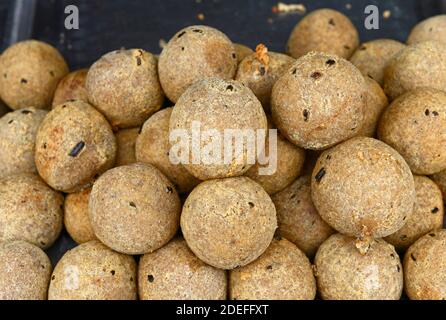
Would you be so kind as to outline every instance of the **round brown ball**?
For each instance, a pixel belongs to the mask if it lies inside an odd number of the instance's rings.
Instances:
[[[387,64],[396,54],[406,47],[406,45],[398,41],[390,39],[376,39],[362,44],[354,53],[350,59],[350,62],[360,70],[365,77],[370,77],[379,83],[381,87],[384,83],[383,79],[384,77],[384,71]]]
[[[216,29],[206,26],[198,25],[185,28],[176,33],[163,49],[159,58],[159,76],[162,87],[167,96],[172,102],[176,103],[180,97],[190,85],[199,80],[209,77],[216,77],[228,80],[233,78],[236,72],[237,66],[237,56],[235,48],[233,44],[225,34]]]
[[[366,106],[364,112],[364,122],[362,127],[359,131],[358,135],[372,137],[374,137],[376,134],[377,127],[382,114],[389,104],[388,100],[383,90],[378,83],[374,80],[366,76],[365,80],[368,87],[366,95]]]
[[[255,52],[252,49],[245,45],[237,43],[234,43],[234,46],[237,57],[237,63],[239,63],[246,57],[250,55]]]
[[[399,300],[401,296],[403,288],[403,270],[400,259],[393,246],[380,239],[376,239],[371,243],[368,252],[364,255],[359,252],[355,246],[356,239],[340,234],[335,234],[326,240],[320,247],[315,258],[315,267],[318,290],[323,300]]]
[[[263,156],[269,157],[269,160],[267,164],[260,164],[259,161],[247,171],[245,175],[260,184],[268,194],[272,195],[284,189],[289,185],[301,174],[305,160],[305,150],[302,149],[294,145],[287,140],[276,131],[277,138],[276,141],[276,153],[272,152],[269,137],[267,137],[263,154]],[[273,172],[265,172],[259,171],[269,169]],[[274,144],[274,139],[270,141]]]
[[[418,240],[409,248],[404,257],[405,285],[405,291],[409,298],[413,300],[446,300],[446,229],[436,231],[432,232],[424,236]]]
[[[367,87],[363,76],[350,62],[335,56],[317,52],[312,52],[297,60],[292,66],[276,83],[273,88],[271,102],[273,120],[280,130],[290,141],[299,146],[308,149],[324,149],[356,135],[363,125],[366,99],[366,91]]]
[[[71,250],[67,251],[58,263],[55,268],[52,275],[48,293],[48,300],[137,300],[136,278],[137,274],[137,266],[133,257],[113,251],[98,241],[94,240],[78,246]]]
[[[235,80],[242,82],[246,86],[251,89],[262,104],[265,109],[269,109],[272,88],[277,79],[285,73],[293,63],[296,60],[284,54],[273,52],[268,52],[268,49],[263,45],[258,45],[256,49],[256,53],[247,56],[239,63]]]
[[[421,88],[406,93],[392,102],[390,106],[386,109],[380,121],[378,131],[378,135],[380,139],[397,150],[402,155],[409,165],[411,169],[415,174],[426,175],[433,174],[446,168],[446,150],[444,146],[446,145],[446,93],[442,91],[428,88]]]
[[[426,19],[422,21],[415,25],[411,31],[407,40],[407,44],[412,44],[427,41],[436,41],[446,43],[446,15],[438,15]]]
[[[298,179],[288,187],[272,196],[273,201],[277,210],[278,228],[279,234],[292,242],[296,245],[309,257],[313,257],[321,244],[330,236],[335,232],[320,216],[313,204],[311,197],[311,176],[303,176]]]
[[[59,83],[54,94],[52,105],[53,108],[59,105],[72,100],[80,100],[88,103],[88,96],[86,88],[86,80],[88,69],[81,69],[72,72],[65,76]]]
[[[37,173],[37,171],[34,159],[36,135],[39,127],[46,115],[48,111],[32,108],[18,110],[9,113],[0,118],[0,177],[4,177],[12,174],[25,173]]]
[[[206,264],[200,260],[192,253],[183,239],[175,239],[162,248],[152,253],[144,255],[139,261],[138,282],[139,296],[141,300],[225,300],[227,293],[227,278],[226,271],[215,268]]]
[[[113,166],[116,155],[116,141],[110,125],[102,115],[90,105],[81,101],[72,101],[56,107],[46,116],[37,133],[35,160],[38,172],[43,179],[54,189],[70,193],[80,191],[91,186],[95,177]]]
[[[95,235],[90,222],[88,207],[91,189],[86,189],[83,191],[78,193],[74,193],[67,195],[65,199],[64,210],[64,224],[67,231],[73,240],[79,244],[80,244],[96,239]]]
[[[132,128],[130,129],[122,129],[118,131],[115,135],[117,144],[117,150],[115,166],[119,166],[131,164],[135,163],[136,161],[135,149],[136,141],[140,131],[140,128]]]
[[[224,133],[226,129],[249,130],[255,130],[256,135],[261,131],[267,131],[267,119],[261,104],[252,92],[247,87],[236,81],[231,81],[215,78],[207,78],[192,85],[180,98],[173,109],[170,120],[170,135],[175,130],[183,130],[192,138],[194,122],[199,124],[201,132],[215,130],[223,141],[224,149],[228,148],[229,144],[224,141]],[[234,152],[236,146],[233,138],[230,142],[233,152],[230,161],[223,161],[223,153],[212,156],[221,158],[210,163],[204,159],[199,159],[198,163],[194,161],[193,152],[189,152],[189,158],[188,163],[182,162],[185,168],[196,177],[201,180],[239,176],[245,173],[255,162],[251,163],[247,153],[251,146],[246,138],[242,143],[242,153],[238,155]],[[201,139],[199,151],[203,152],[214,139],[210,137]]]
[[[48,256],[39,248],[24,241],[13,241],[0,244],[0,300],[46,300],[51,273],[52,266]]]
[[[359,45],[359,36],[357,30],[348,17],[338,11],[325,8],[311,12],[301,20],[294,28],[289,38],[287,46],[287,51],[292,57],[297,58],[301,57],[311,51],[315,51],[324,52],[348,59]]]
[[[391,59],[388,63],[384,73],[384,90],[391,100],[395,99],[406,92],[417,88],[428,87],[440,90],[446,91],[446,43],[431,41],[427,41],[408,46]]]
[[[0,58],[0,70],[2,70],[2,75],[0,78],[0,95],[2,100],[12,109],[20,109],[32,106],[39,109],[48,109],[51,105],[54,93],[59,82],[69,71],[66,62],[57,49],[45,43],[34,40],[28,40],[14,44],[4,51]]]
[[[133,49],[129,50],[120,50],[111,52],[105,55],[92,65],[88,73],[86,81],[86,86],[89,100],[99,111],[105,115],[113,127],[124,128],[129,128],[142,125],[149,116],[161,108],[164,100],[164,95],[159,82],[157,67],[157,59],[150,53],[140,49]]]
[[[145,122],[139,135],[136,141],[136,158],[138,162],[147,163],[154,165],[174,183],[180,193],[186,193],[192,190],[200,181],[191,174],[180,164],[173,164],[170,158],[169,127],[169,122],[173,108],[166,108],[156,113]]]
[[[414,176],[414,180],[416,193],[416,199],[414,209],[412,215],[410,215],[403,227],[395,233],[385,238],[385,240],[400,250],[405,250],[418,239],[429,232],[433,230],[442,228],[444,215],[444,205],[441,191],[437,185],[430,179],[424,176]]]
[[[310,262],[303,252],[292,243],[283,238],[279,240],[273,240],[271,244],[263,255],[253,262],[243,267],[236,269],[230,271],[229,280],[229,285],[230,299],[237,300],[314,300],[316,293],[316,283]]]
[[[261,186],[250,179],[245,177],[230,178],[205,181],[196,187],[191,193],[184,204],[181,219],[181,228],[186,241],[193,252],[203,261],[215,267],[223,269],[233,269],[247,264],[258,258],[267,248],[271,242],[277,227],[276,212],[273,202]]]
[[[148,164],[137,163],[112,169],[103,174],[94,184],[90,195],[89,206],[90,221],[96,236],[105,244],[114,250],[128,254],[142,254],[154,251],[169,242],[178,230],[181,208],[180,200],[173,184],[156,168]]]
[[[15,240],[23,240],[33,244],[41,248],[46,249],[50,247],[58,237],[62,229],[63,221],[63,214],[62,210],[63,202],[63,196],[50,188],[36,175],[32,174],[19,174],[6,177],[0,180],[0,242]]]
[[[322,153],[314,169],[311,183],[312,199],[321,217],[335,229],[344,234],[357,237],[365,240],[369,237],[380,238],[392,234],[403,227],[413,210],[416,195],[412,173],[403,158],[393,149],[379,140],[365,137],[356,137]]]

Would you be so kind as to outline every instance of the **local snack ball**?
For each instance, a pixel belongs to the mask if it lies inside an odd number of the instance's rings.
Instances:
[[[72,72],[66,75],[59,83],[55,91],[53,100],[52,105],[53,108],[63,103],[73,100],[80,100],[88,103],[88,94],[86,88],[86,80],[88,72],[88,69],[81,69]]]
[[[64,225],[67,231],[73,240],[79,244],[81,244],[96,239],[90,220],[89,215],[88,207],[91,190],[90,188],[77,193],[68,194],[65,198],[64,209]]]
[[[441,42],[446,43],[446,15],[438,15],[426,19],[420,22],[414,26],[409,35],[407,42],[409,45],[412,44],[427,41],[437,41]]]

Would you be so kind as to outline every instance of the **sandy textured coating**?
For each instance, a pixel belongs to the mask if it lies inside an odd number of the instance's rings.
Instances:
[[[49,259],[45,253],[39,248],[24,241],[13,241],[0,244],[0,300],[46,300],[52,267]]]
[[[135,151],[136,140],[139,134],[140,128],[132,128],[130,129],[122,129],[118,131],[115,135],[117,144],[117,152],[115,166],[119,166],[131,164],[136,162],[136,158]]]
[[[90,194],[89,207],[90,220],[96,236],[105,244],[116,251],[128,254],[142,254],[154,251],[167,243],[175,234],[179,226],[179,218],[181,210],[180,200],[173,184],[157,169],[153,165],[137,163],[130,165],[118,167],[106,172],[96,181]]]
[[[322,153],[314,169],[311,183],[312,199],[322,218],[334,228],[341,233],[362,238],[372,237],[379,238],[392,234],[401,228],[412,213],[416,196],[413,177],[408,166],[402,157],[393,149],[382,142],[371,138],[359,137],[349,140],[337,146]]]
[[[236,148],[235,138],[225,142],[225,135],[228,129],[247,130],[258,137],[258,132],[266,133],[267,125],[267,119],[261,104],[252,92],[238,81],[229,81],[216,78],[207,78],[193,84],[180,98],[173,109],[170,120],[170,135],[177,130],[185,130],[180,137],[184,137],[186,133],[192,139],[193,134],[194,123],[198,125],[201,133],[211,130],[216,133],[217,139],[210,136],[202,135],[200,143],[200,157],[197,162],[193,157],[194,152],[189,152],[189,163],[183,166],[196,177],[201,180],[239,176],[245,173],[255,162],[248,161],[248,152],[252,150],[248,139],[241,141],[242,151],[239,155],[235,153]],[[218,138],[220,138],[221,154],[211,154]],[[233,147],[229,159],[224,159],[225,153],[229,147]],[[202,154],[210,157],[201,157]],[[241,135],[236,132],[236,137]],[[170,144],[176,145],[176,141]]]
[[[200,181],[190,173],[180,164],[176,165],[170,160],[169,125],[171,114],[173,108],[166,108],[156,113],[145,122],[139,135],[136,141],[136,158],[138,162],[147,163],[151,164],[158,168],[177,187],[179,193],[183,193],[191,191]]]
[[[405,283],[405,291],[411,300],[446,300],[446,230],[442,229],[428,234],[422,237],[411,246],[406,253],[404,259]]]
[[[316,293],[316,283],[310,262],[303,252],[293,244],[284,238],[278,240],[274,239],[263,255],[253,262],[243,267],[235,269],[230,271],[229,285],[230,299],[237,300],[314,300]]]
[[[409,35],[407,42],[408,44],[412,44],[427,41],[437,41],[441,42],[446,43],[446,15],[437,15],[424,20],[414,26]]]
[[[275,84],[272,91],[271,104],[273,119],[279,129],[290,141],[299,146],[308,149],[324,149],[356,135],[364,124],[364,111],[366,107],[366,91],[367,87],[363,75],[349,62],[336,56],[317,52],[312,52],[297,60],[292,66]]]
[[[33,244],[41,248],[46,249],[50,247],[58,237],[62,229],[63,219],[63,196],[50,188],[36,175],[32,174],[20,174],[7,177],[0,180],[0,242],[15,240],[23,240]]]
[[[256,183],[245,177],[239,177],[206,181],[197,186],[191,193],[184,204],[181,219],[181,229],[189,247],[203,261],[215,267],[223,269],[231,269],[248,264],[258,258],[270,244],[277,226],[276,213],[273,203],[267,193]]]
[[[228,80],[233,78],[236,72],[237,66],[237,54],[234,46],[227,36],[218,30],[207,26],[198,25],[196,26],[190,26],[177,32],[164,48],[159,57],[159,76],[162,87],[168,98],[175,103],[190,85],[199,80],[209,77],[216,77]]]
[[[25,173],[37,173],[34,159],[35,147],[35,142],[38,129],[48,111],[36,109],[31,107],[24,109],[18,110],[11,112],[0,118],[0,177],[5,177],[12,174]]]
[[[361,44],[356,50],[350,59],[350,62],[358,68],[362,72],[365,77],[370,77],[376,81],[382,86],[384,81],[384,71],[387,64],[396,54],[406,47],[406,45],[395,40],[389,39],[377,39]]]
[[[70,193],[80,191],[91,186],[95,177],[113,166],[116,154],[116,141],[110,126],[104,117],[90,105],[81,101],[72,101],[58,106],[49,113],[42,123],[37,134],[35,161],[40,176],[54,189]]]
[[[381,239],[373,240],[366,255],[362,255],[355,246],[355,239],[341,234],[337,234],[332,236],[323,243],[316,254],[315,261],[315,268],[318,290],[323,300],[399,300],[401,296],[403,288],[403,270],[400,259],[393,246]]]
[[[359,37],[358,32],[348,17],[340,12],[330,9],[320,9],[311,12],[298,23],[293,30],[288,41],[287,48],[287,52],[293,57],[298,58],[306,54],[311,51],[315,51],[324,52],[348,59],[359,44]]]
[[[48,44],[34,40],[27,40],[15,44],[6,49],[0,57],[0,68],[2,75],[0,78],[0,95],[2,100],[12,109],[20,109],[32,106],[39,109],[46,109],[50,108],[55,90],[59,82],[69,71],[66,62],[57,49]]]
[[[55,268],[52,275],[48,293],[48,300],[137,300],[137,285],[136,287],[137,266],[133,257],[118,253],[108,248],[98,241],[91,241],[80,245],[73,249],[66,252]]]
[[[73,193],[66,196],[64,206],[64,224],[67,231],[72,238],[79,244],[87,242],[96,239],[95,235],[90,222],[88,207],[89,200],[91,189],[87,189],[83,191],[78,193]]]
[[[391,100],[395,99],[406,92],[417,88],[428,87],[435,89],[446,91],[446,43],[431,41],[427,41],[408,46],[391,59],[388,63],[384,73],[384,90]]]
[[[53,108],[63,103],[73,100],[80,100],[88,103],[88,94],[86,88],[86,80],[88,69],[81,69],[72,72],[65,76],[59,83],[54,94],[52,105]]]
[[[279,234],[295,244],[309,257],[313,257],[320,245],[331,235],[335,232],[320,216],[313,204],[311,197],[311,176],[304,176],[299,178],[291,185],[280,192],[273,195],[272,199],[275,205],[277,211],[278,227]]]
[[[422,176],[414,176],[416,195],[416,199],[414,209],[412,215],[410,215],[403,227],[395,233],[385,238],[386,241],[393,245],[398,249],[405,250],[419,238],[424,235],[433,230],[442,228],[444,216],[444,206],[442,194],[440,189],[433,181],[426,177]]]
[[[105,115],[113,127],[124,128],[129,128],[139,126],[152,114],[161,108],[164,100],[164,95],[159,82],[157,67],[157,60],[152,54],[141,49],[133,49],[129,50],[120,50],[111,52],[101,57],[98,61],[93,64],[88,72],[86,83],[89,101],[101,112]]]
[[[206,264],[200,260],[192,253],[183,239],[178,238],[173,240],[168,244],[162,248],[152,253],[145,255],[140,259],[138,273],[138,282],[139,296],[141,300],[225,300],[227,293],[227,278],[226,271],[215,268]]]
[[[434,89],[423,88],[408,92],[391,103],[384,113],[380,121],[378,131],[378,135],[380,139],[397,150],[405,159],[414,173],[422,175],[426,175],[433,174],[442,170],[446,169],[446,93],[442,91]]]

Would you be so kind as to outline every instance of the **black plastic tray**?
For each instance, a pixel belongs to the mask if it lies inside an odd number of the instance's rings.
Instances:
[[[159,43],[161,39],[168,41],[175,32],[186,26],[196,24],[206,24],[222,30],[235,42],[243,43],[253,48],[259,43],[264,43],[273,51],[283,51],[288,37],[293,27],[303,16],[298,14],[274,14],[271,8],[279,2],[275,0],[96,0],[0,0],[0,45],[2,50],[15,41],[32,38],[48,42],[55,46],[62,52],[72,69],[87,67],[103,54],[122,47],[131,48],[142,48],[157,54],[161,49]],[[324,7],[335,8],[350,17],[358,29],[362,41],[380,38],[392,38],[404,42],[412,26],[424,18],[446,12],[446,0],[281,0],[286,3],[303,3],[308,11]],[[381,18],[380,30],[365,30],[364,25],[364,8],[370,4],[378,6],[382,14],[387,9],[392,15],[387,19]],[[64,252],[76,245],[65,232],[48,252],[55,264]],[[80,30],[66,30],[64,26],[65,15],[64,10],[67,5],[76,5],[80,12]],[[204,21],[198,19],[199,13],[204,15]]]

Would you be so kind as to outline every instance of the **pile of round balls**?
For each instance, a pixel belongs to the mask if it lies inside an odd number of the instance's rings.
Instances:
[[[379,39],[360,44],[357,30],[346,16],[328,8],[309,13],[293,29],[285,53],[271,52],[261,43],[254,51],[240,44],[234,44],[224,33],[207,26],[191,26],[177,32],[157,56],[141,49],[119,50],[105,54],[88,69],[70,72],[60,52],[48,44],[33,40],[16,43],[4,51],[0,58],[0,96],[5,105],[0,125],[0,299],[316,299],[401,299],[404,290],[409,299],[446,299],[446,229],[442,229],[446,183],[446,15],[432,17],[413,27],[406,44],[390,39]],[[246,156],[224,164],[195,163],[180,165],[170,161],[169,131],[180,129],[190,132],[193,121],[200,121],[202,127],[222,132],[226,129],[279,129],[277,169],[272,175],[259,175],[260,162],[249,163]],[[66,253],[53,268],[44,250],[52,246],[64,228],[79,245]]]

